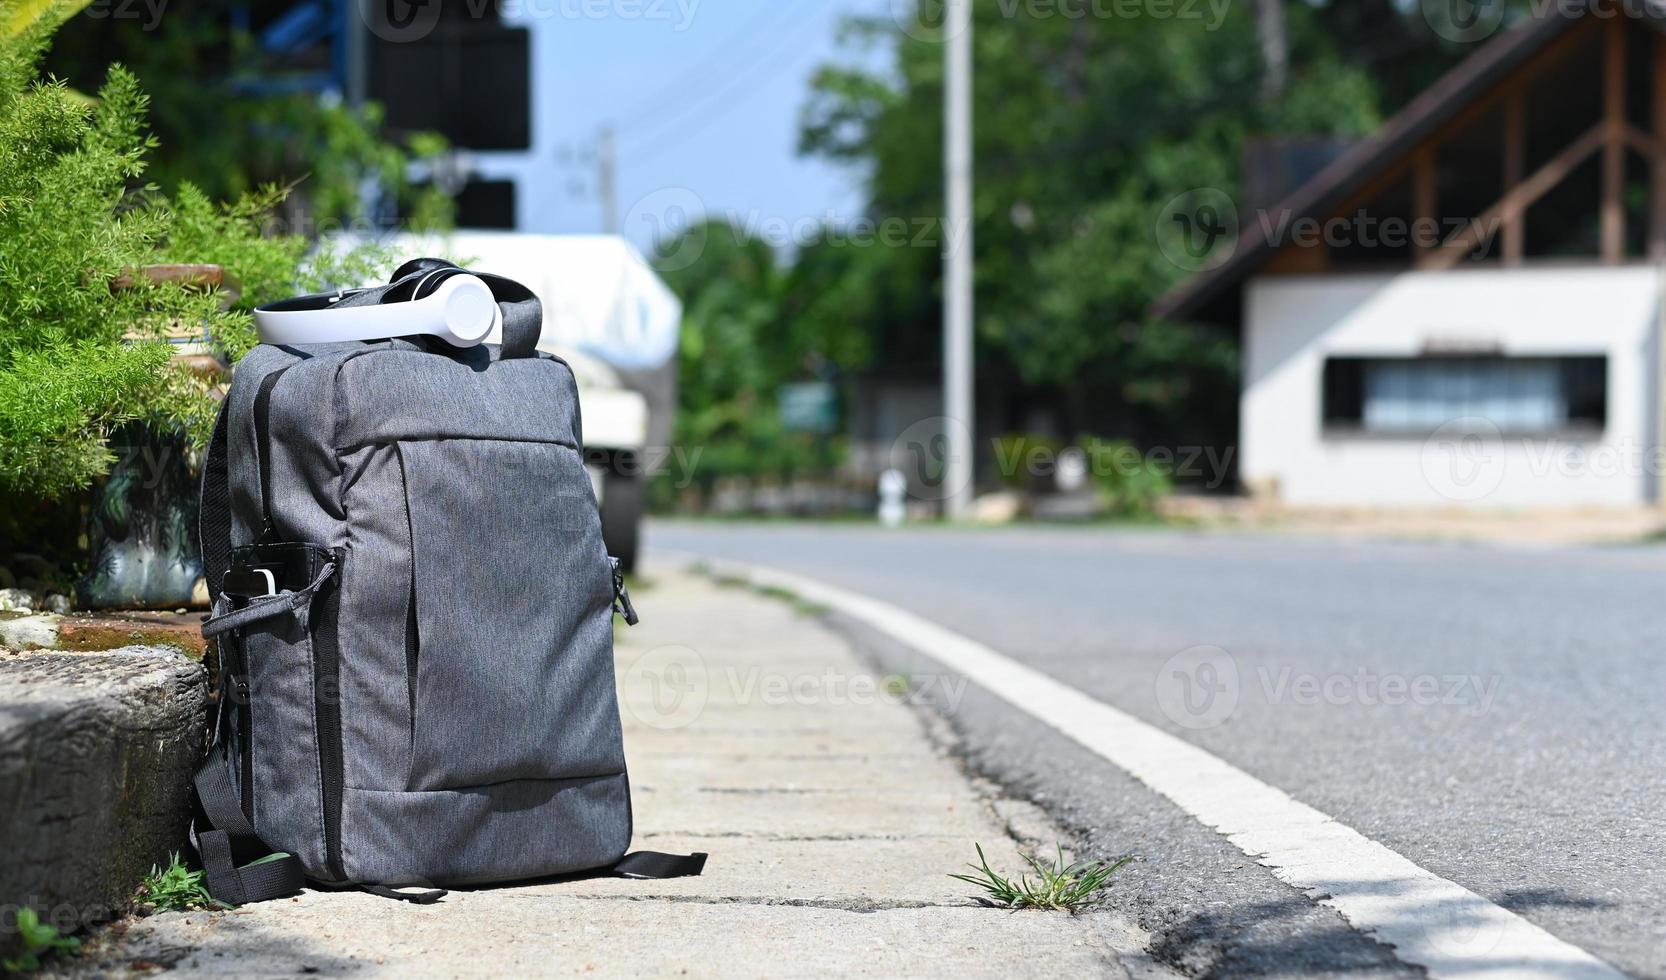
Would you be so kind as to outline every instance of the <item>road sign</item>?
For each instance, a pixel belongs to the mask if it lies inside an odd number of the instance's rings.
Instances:
[[[783,385],[778,392],[778,410],[783,427],[789,430],[827,434],[835,431],[837,427],[836,395],[833,386],[826,382],[809,382]]]

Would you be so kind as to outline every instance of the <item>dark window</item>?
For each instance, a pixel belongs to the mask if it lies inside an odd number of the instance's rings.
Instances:
[[[466,184],[455,199],[457,227],[473,229],[498,229],[513,230],[516,226],[516,185],[511,181],[483,181],[475,180]]]
[[[459,147],[481,150],[516,150],[530,147],[530,82],[529,35],[525,28],[507,27],[490,21],[442,20],[420,38],[399,42],[376,39],[371,46],[369,95],[385,107],[387,125],[398,130],[434,130]]]
[[[1328,429],[1388,435],[1423,435],[1459,419],[1480,418],[1508,433],[1552,433],[1584,429],[1601,430],[1607,423],[1607,358],[1599,356],[1547,357],[1480,357],[1428,356],[1415,358],[1331,358],[1326,361],[1323,380],[1323,422]]]

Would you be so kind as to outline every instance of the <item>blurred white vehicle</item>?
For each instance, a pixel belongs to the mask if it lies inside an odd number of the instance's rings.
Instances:
[[[534,291],[543,303],[544,325],[539,347],[569,362],[578,381],[586,459],[601,506],[604,537],[609,550],[629,570],[636,566],[645,501],[645,478],[660,465],[670,442],[672,416],[676,401],[677,356],[682,305],[629,241],[615,236],[562,236],[464,230],[442,235],[395,235],[378,240],[404,259],[431,256],[448,259],[466,267],[515,279]]]

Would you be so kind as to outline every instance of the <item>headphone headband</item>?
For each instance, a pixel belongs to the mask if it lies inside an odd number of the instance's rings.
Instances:
[[[494,330],[502,330],[504,358],[532,357],[542,331],[542,310],[537,297],[519,283],[494,275],[470,272],[444,260],[425,258],[401,264],[386,286],[307,295],[259,307],[255,312],[256,327],[264,343],[302,345],[419,335],[438,336],[457,348],[480,345]]]

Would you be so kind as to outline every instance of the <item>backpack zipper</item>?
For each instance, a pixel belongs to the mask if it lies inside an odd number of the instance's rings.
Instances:
[[[640,621],[629,594],[620,560],[609,556],[614,594],[613,612],[623,616],[627,626],[636,626]]]

